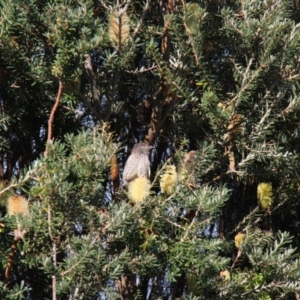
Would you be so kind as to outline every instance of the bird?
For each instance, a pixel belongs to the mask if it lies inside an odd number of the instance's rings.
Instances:
[[[139,177],[143,177],[149,179],[151,174],[150,166],[149,153],[150,151],[153,147],[144,142],[139,142],[141,143],[136,144],[132,150],[130,155],[127,160],[123,171],[123,184],[125,188],[127,188],[129,183],[135,179]]]

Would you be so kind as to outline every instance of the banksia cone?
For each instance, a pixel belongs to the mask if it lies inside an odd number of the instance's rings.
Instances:
[[[226,141],[230,141],[233,140],[234,136],[244,130],[243,121],[244,119],[242,115],[240,114],[234,114],[232,117],[230,122],[227,128],[228,133],[226,134],[225,134],[224,138]]]
[[[116,155],[114,154],[111,158],[110,164],[111,162],[110,170],[111,178],[113,182],[114,191],[116,191],[119,187],[120,184],[119,179],[119,169]]]
[[[109,16],[108,25],[108,32],[109,38],[115,48],[119,49],[121,45],[122,45],[126,42],[129,37],[130,29],[130,25],[129,19],[125,11],[121,15],[119,11],[115,11]]]
[[[172,165],[170,165],[165,167],[165,170],[160,180],[160,185],[162,193],[168,195],[172,194],[173,191],[176,186],[178,180],[178,176],[176,171],[176,167]]]
[[[235,237],[235,245],[238,250],[241,250],[245,235],[243,233],[239,232]]]
[[[143,177],[139,177],[129,183],[128,188],[128,198],[134,203],[142,202],[144,200],[150,195],[150,190],[151,186],[150,182],[147,178]]]
[[[259,183],[257,189],[257,194],[258,200],[261,206],[264,210],[268,210],[271,206],[273,202],[273,197],[272,184],[270,183]]]
[[[27,214],[28,212],[28,201],[23,197],[18,195],[14,195],[14,196],[9,197],[7,203],[7,211],[9,216],[20,214]]]

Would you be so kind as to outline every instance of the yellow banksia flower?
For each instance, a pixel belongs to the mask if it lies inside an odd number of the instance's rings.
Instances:
[[[264,210],[268,210],[271,206],[273,202],[273,197],[272,184],[270,183],[266,183],[262,182],[264,183],[259,183],[257,189],[257,194],[258,200],[261,206]]]
[[[18,195],[14,195],[9,197],[7,203],[7,211],[9,216],[20,214],[28,214],[28,201],[23,197]]]
[[[226,281],[230,280],[230,272],[227,270],[222,271],[220,273],[220,277],[224,280],[222,281]]]
[[[235,245],[238,250],[241,250],[241,247],[245,237],[245,234],[244,234],[240,232],[235,236],[234,240],[235,238]]]
[[[147,178],[143,177],[139,177],[129,183],[128,188],[128,197],[133,203],[137,203],[141,202],[147,198],[150,194],[150,190],[151,186],[150,182]]]
[[[162,193],[168,195],[172,194],[173,191],[176,186],[178,179],[178,175],[176,171],[176,167],[172,165],[170,165],[165,167],[165,170],[160,179],[160,186]]]

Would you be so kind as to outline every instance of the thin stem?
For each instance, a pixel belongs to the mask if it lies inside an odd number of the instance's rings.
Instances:
[[[52,109],[48,122],[48,130],[47,143],[45,152],[45,156],[49,155],[48,154],[48,146],[51,142],[53,137],[53,129],[54,117],[60,102],[61,97],[63,92],[64,85],[62,81],[60,79],[59,81],[59,87],[55,103]]]

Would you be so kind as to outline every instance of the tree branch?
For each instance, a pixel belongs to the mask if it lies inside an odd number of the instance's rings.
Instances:
[[[153,144],[156,138],[160,132],[163,122],[167,117],[166,113],[163,117],[163,107],[166,103],[168,94],[170,87],[170,85],[164,75],[163,77],[162,75],[160,87],[156,97],[152,111],[151,120],[147,135],[145,139],[148,144]],[[164,62],[168,65],[169,64],[171,37],[169,33],[169,26],[172,21],[170,14],[172,14],[174,9],[173,5],[173,1],[169,0],[165,2],[167,3],[162,3],[161,6],[164,18],[164,25],[162,38],[161,45],[161,51],[163,58]]]
[[[101,100],[100,94],[99,87],[97,83],[96,76],[93,70],[91,59],[90,55],[86,54],[84,55],[85,61],[85,68],[91,87],[93,100],[95,109],[90,109],[92,108],[91,105],[87,104],[87,101],[84,101],[85,103],[96,117],[97,117],[98,120],[106,120],[109,118],[111,110],[112,100],[108,96],[106,100],[102,101]]]
[[[5,274],[4,281],[5,285],[7,285],[9,281],[13,264],[15,258],[15,254],[17,247],[17,245],[22,238],[23,238],[27,231],[19,229],[15,229],[14,232],[14,239],[12,244],[11,247],[7,263],[7,266],[5,270]]]
[[[47,143],[45,152],[45,156],[49,155],[48,154],[48,145],[50,144],[53,137],[53,129],[54,117],[60,102],[61,97],[63,92],[64,85],[62,81],[60,79],[59,81],[59,87],[55,103],[52,109],[48,122],[48,130]]]

